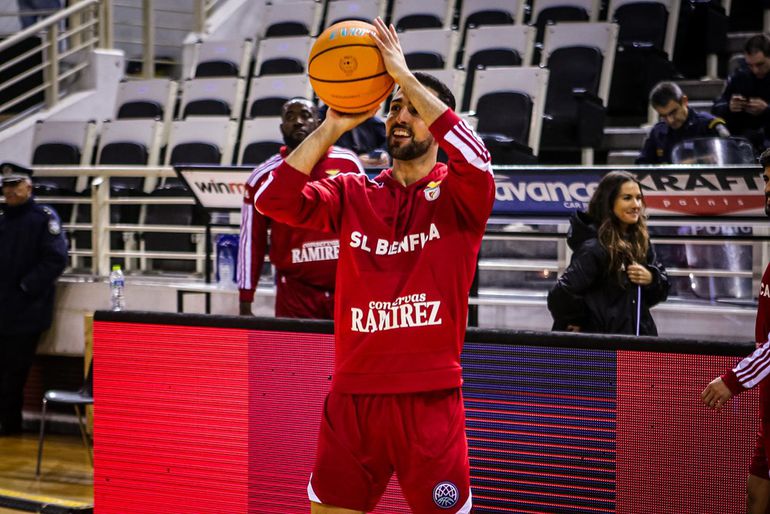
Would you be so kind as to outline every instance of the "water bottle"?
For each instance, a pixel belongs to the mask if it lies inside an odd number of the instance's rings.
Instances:
[[[125,280],[124,275],[119,265],[114,265],[109,276],[109,282],[111,294],[110,299],[111,310],[116,311],[120,311],[125,309],[125,298],[124,294],[125,284]]]
[[[217,253],[217,258],[216,275],[217,283],[222,287],[229,289],[237,288],[237,271],[236,267],[239,241],[237,236],[231,235],[219,235],[216,243]]]

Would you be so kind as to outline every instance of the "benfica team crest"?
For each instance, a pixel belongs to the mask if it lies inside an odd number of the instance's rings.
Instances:
[[[426,200],[431,201],[435,201],[440,195],[440,181],[432,181],[425,187],[424,193]]]

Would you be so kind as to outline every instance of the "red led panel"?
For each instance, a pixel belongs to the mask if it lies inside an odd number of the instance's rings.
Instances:
[[[709,410],[700,403],[700,393],[707,384],[737,362],[737,357],[726,357],[618,351],[617,356],[618,390],[617,395],[617,503],[622,512],[655,513],[716,513],[743,512],[745,508],[744,493],[749,461],[758,427],[758,402],[757,391],[746,392],[735,398],[719,414]]]
[[[217,513],[247,513],[294,514],[308,511],[307,485],[313,462],[321,407],[328,388],[333,359],[333,336],[325,334],[279,332],[97,321],[94,326],[95,456],[95,507],[100,514]],[[396,481],[392,481],[376,513],[408,513]]]

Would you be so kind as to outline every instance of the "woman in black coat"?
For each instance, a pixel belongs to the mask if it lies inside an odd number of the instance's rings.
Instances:
[[[649,309],[667,298],[670,285],[665,269],[657,259],[654,249],[650,242],[644,216],[644,202],[640,185],[634,176],[627,172],[613,171],[604,176],[591,199],[587,213],[577,212],[572,216],[568,244],[574,252],[570,264],[548,295],[548,307],[554,319],[553,330],[637,335],[657,335],[657,330]],[[641,309],[637,304],[641,298]]]

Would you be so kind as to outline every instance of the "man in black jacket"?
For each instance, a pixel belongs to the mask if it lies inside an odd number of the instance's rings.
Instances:
[[[744,45],[744,57],[746,65],[739,68],[730,75],[720,98],[716,100],[712,108],[713,114],[726,120],[728,128],[733,135],[748,137],[759,153],[765,149],[770,141],[770,86],[770,36],[763,34],[750,37]]]
[[[685,140],[702,137],[729,137],[730,133],[725,127],[725,121],[708,113],[697,112],[689,107],[687,97],[674,82],[664,82],[657,85],[650,94],[650,104],[660,117],[660,121],[651,130],[637,159],[635,164],[672,164],[672,150],[679,143]]]
[[[38,205],[32,197],[32,170],[10,163],[0,165],[3,195],[6,203],[0,206],[0,435],[9,435],[21,432],[22,422],[23,390],[41,334],[50,327],[52,321],[55,283],[65,268],[67,261],[67,246],[58,216],[50,207]]]

